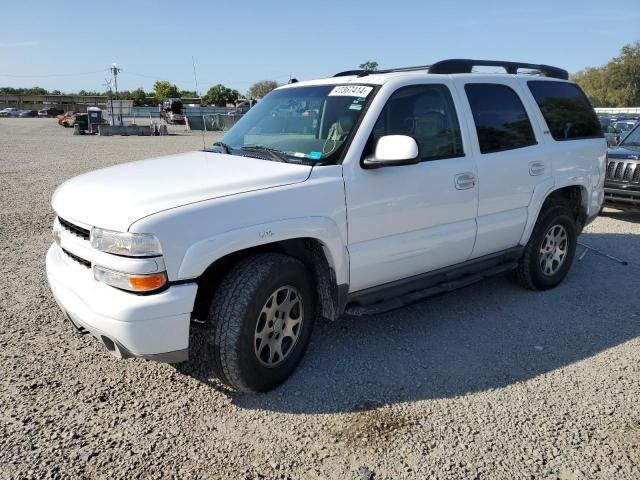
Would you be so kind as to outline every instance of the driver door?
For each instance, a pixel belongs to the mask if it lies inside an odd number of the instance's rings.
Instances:
[[[416,164],[368,169],[356,158],[349,158],[350,165],[343,165],[347,205],[348,235],[348,247],[350,258],[350,292],[366,289],[465,261],[470,257],[476,236],[476,217],[478,205],[476,168],[472,156],[468,154],[466,127],[458,115],[449,85],[441,83],[401,86],[390,95],[370,135],[362,157],[373,154],[377,140],[384,135],[407,135],[413,137],[418,144],[421,161]]]

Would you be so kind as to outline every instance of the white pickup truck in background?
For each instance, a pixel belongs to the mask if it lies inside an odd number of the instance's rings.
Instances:
[[[304,353],[316,318],[336,319],[344,313],[365,314],[389,310],[478,281],[486,276],[509,271],[520,284],[533,290],[552,288],[563,280],[571,266],[579,233],[600,211],[603,200],[606,145],[598,120],[586,97],[563,70],[549,66],[488,61],[448,60],[426,67],[344,72],[330,78],[296,83],[278,88],[259,102],[219,142],[207,150],[136,162],[92,172],[64,182],[53,196],[55,242],[47,252],[47,275],[55,298],[75,327],[100,339],[113,355],[179,362],[188,359],[190,328],[206,328],[209,353],[206,367],[223,382],[240,391],[257,392],[275,388],[293,372]],[[475,65],[503,67],[505,74],[470,73]]]

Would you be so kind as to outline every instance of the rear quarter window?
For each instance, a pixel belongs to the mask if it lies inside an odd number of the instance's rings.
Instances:
[[[552,137],[558,141],[597,138],[603,137],[602,129],[594,110],[586,96],[579,87],[571,83],[547,81],[529,81],[528,86],[546,122]]]

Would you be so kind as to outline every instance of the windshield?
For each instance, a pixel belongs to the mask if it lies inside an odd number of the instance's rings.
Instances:
[[[619,145],[627,147],[631,146],[636,147],[640,147],[640,122],[623,140]]]
[[[364,85],[326,86],[294,87],[273,91],[261,100],[238,121],[210,151],[220,151],[236,155],[250,156],[297,163],[336,163],[344,147],[367,104],[373,96],[373,87]]]

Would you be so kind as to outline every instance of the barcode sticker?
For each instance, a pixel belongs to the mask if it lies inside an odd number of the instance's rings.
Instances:
[[[336,86],[329,94],[329,96],[345,96],[362,97],[366,97],[374,88],[370,86],[358,85],[344,85],[342,86]]]

